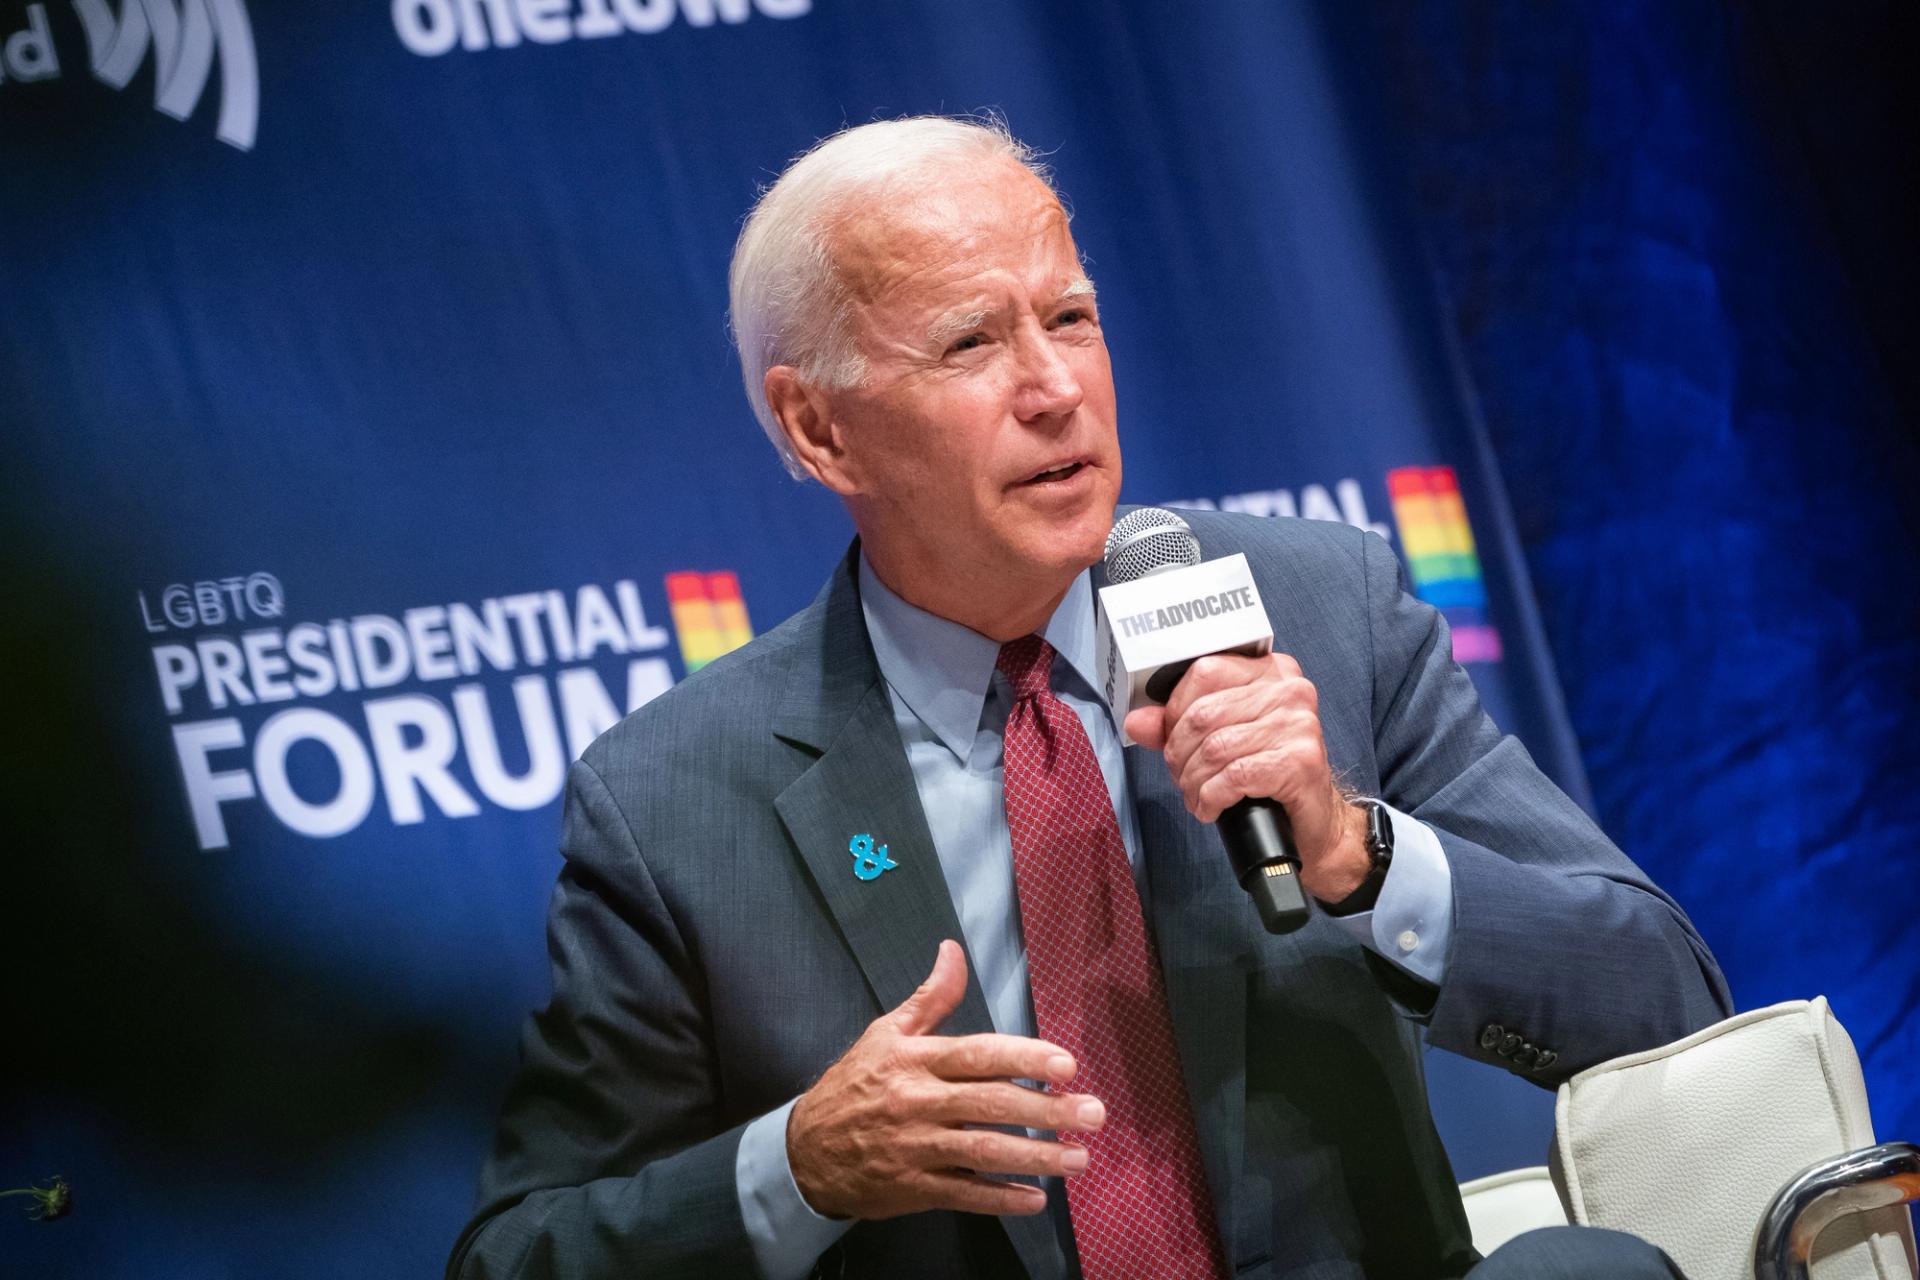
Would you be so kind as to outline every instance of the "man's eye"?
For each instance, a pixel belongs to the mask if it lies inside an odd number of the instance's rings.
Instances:
[[[1055,322],[1056,326],[1063,326],[1091,319],[1090,313],[1082,309],[1072,309],[1061,313],[1057,316]]]
[[[974,332],[954,342],[948,349],[949,354],[971,350],[981,345],[984,341],[984,335]]]

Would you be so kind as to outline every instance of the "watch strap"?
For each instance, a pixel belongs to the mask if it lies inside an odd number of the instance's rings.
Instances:
[[[1391,816],[1383,804],[1371,798],[1361,797],[1350,802],[1354,807],[1362,810],[1366,816],[1366,830],[1363,837],[1371,865],[1365,878],[1351,894],[1337,902],[1323,905],[1329,915],[1346,916],[1373,909],[1390,868],[1393,854],[1393,830]]]

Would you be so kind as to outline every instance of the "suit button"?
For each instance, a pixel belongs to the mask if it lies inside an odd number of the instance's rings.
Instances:
[[[1490,1023],[1485,1026],[1480,1034],[1479,1045],[1483,1050],[1492,1051],[1497,1048],[1505,1034],[1505,1030],[1501,1025]]]
[[[1524,1041],[1517,1033],[1508,1032],[1502,1039],[1495,1051],[1502,1057],[1511,1057]]]
[[[1551,1050],[1543,1049],[1538,1052],[1533,1064],[1533,1069],[1537,1071],[1545,1070],[1557,1060],[1557,1053]]]
[[[1515,1066],[1524,1069],[1532,1067],[1536,1060],[1537,1050],[1532,1044],[1523,1042],[1512,1055],[1511,1059]]]

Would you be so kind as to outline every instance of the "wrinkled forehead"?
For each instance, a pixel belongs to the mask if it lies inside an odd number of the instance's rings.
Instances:
[[[1077,272],[1077,259],[1064,210],[1047,186],[1018,164],[998,159],[984,164],[976,159],[965,167],[935,167],[910,179],[898,180],[857,201],[834,221],[826,242],[838,282],[854,304],[869,305],[933,292],[947,278],[969,275],[994,265],[1054,263]]]

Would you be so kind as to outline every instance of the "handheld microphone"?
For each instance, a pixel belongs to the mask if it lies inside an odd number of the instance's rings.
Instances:
[[[1203,562],[1197,537],[1183,519],[1171,512],[1152,507],[1135,510],[1116,523],[1106,543],[1105,566],[1109,585],[1101,590],[1098,624],[1104,694],[1121,717],[1141,706],[1164,705],[1191,664],[1202,656],[1229,652],[1257,656],[1270,652],[1272,635],[1251,571],[1242,553]],[[1251,895],[1266,931],[1280,935],[1301,928],[1311,915],[1298,879],[1300,863],[1286,809],[1269,798],[1244,798],[1222,813],[1217,823],[1238,883]]]

